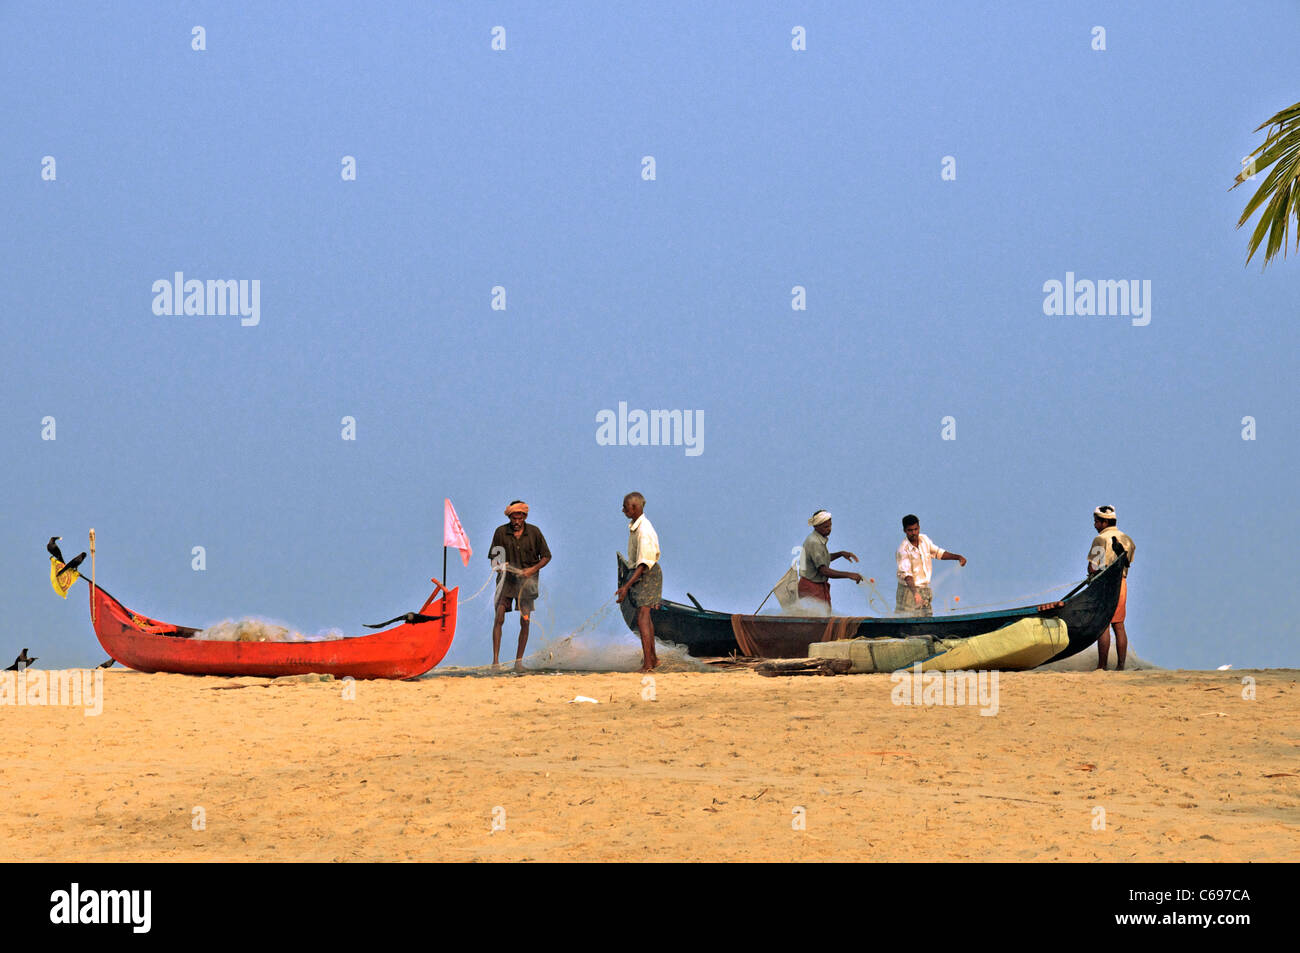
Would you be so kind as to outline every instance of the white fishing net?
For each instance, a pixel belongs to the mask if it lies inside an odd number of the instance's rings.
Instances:
[[[1057,662],[1050,662],[1038,667],[1035,671],[1081,672],[1095,670],[1098,662],[1098,647],[1094,644],[1071,657]],[[1160,670],[1162,667],[1139,657],[1130,650],[1126,656],[1125,669],[1134,671],[1141,670]],[[1107,668],[1113,670],[1116,665],[1116,649],[1113,636],[1108,655]]]
[[[202,630],[192,637],[197,640],[237,642],[283,642],[294,643],[328,641],[346,638],[345,634],[339,629],[330,629],[311,634],[307,634],[270,620],[248,617],[237,620],[226,620]]]
[[[642,667],[642,650],[639,636],[624,629],[616,634],[606,631],[585,632],[545,641],[539,648],[524,657],[524,668],[535,670],[588,672],[635,672]],[[707,671],[709,667],[690,656],[684,647],[655,640],[655,652],[661,664],[655,671]]]

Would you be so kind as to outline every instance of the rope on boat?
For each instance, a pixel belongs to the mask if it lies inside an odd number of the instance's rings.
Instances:
[[[589,628],[593,630],[601,623],[613,605],[614,597],[611,597],[576,629],[563,639],[548,648],[545,660],[552,659],[556,651]]]
[[[483,593],[488,586],[494,581],[495,572],[491,571],[487,579],[477,592],[465,599],[459,601],[459,606],[462,606],[476,598]]]
[[[506,571],[514,573],[518,575],[522,575],[522,571],[509,566],[503,562],[493,564],[488,578],[480,588],[480,589],[471,596],[459,602],[462,606],[476,598],[484,592],[488,585],[492,583],[497,573],[502,571]]]
[[[959,607],[964,611],[985,608],[1005,606],[1009,603],[1022,603],[1035,597],[1056,591],[1060,589],[1079,585],[1079,581],[1073,581],[1055,585],[1050,588],[992,603]],[[948,611],[956,611],[954,608]]]
[[[599,608],[571,634],[567,638],[572,638],[590,627],[594,630],[597,625],[602,621],[614,604],[614,597],[611,597]]]
[[[1022,603],[1035,597],[1078,585],[1082,580],[1073,580],[1068,582],[1054,585],[1048,588],[1034,592],[991,603],[963,606],[959,608],[965,611],[1004,606],[1010,603]],[[864,579],[862,584],[869,589],[868,604],[874,606],[878,600],[883,614],[892,615],[894,611],[877,588],[873,579]],[[612,597],[566,638],[571,639],[602,619],[613,603]],[[458,605],[463,606],[481,595],[494,580],[497,570],[491,570],[488,578],[474,594],[460,601]],[[958,607],[953,607],[947,611],[956,612]]]
[[[885,614],[893,614],[884,598],[877,590],[875,584],[874,579],[869,578],[865,581],[869,587],[868,604],[870,606],[874,604],[878,598],[881,604],[881,611]]]
[[[1081,581],[1072,581],[1055,585],[1043,590],[991,603],[954,607],[949,607],[948,612],[956,612],[959,608],[962,612],[980,609],[1005,606],[1011,603],[1021,604],[1038,596],[1054,592],[1060,589],[1073,587],[1079,585]],[[869,589],[868,604],[873,605],[879,599],[884,614],[891,615],[896,611],[891,608],[883,596],[877,590],[873,579],[864,579],[861,585],[866,585]]]

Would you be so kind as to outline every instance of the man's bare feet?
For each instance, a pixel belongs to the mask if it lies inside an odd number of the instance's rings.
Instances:
[[[521,660],[517,659],[514,664],[514,673],[524,673],[526,670]]]

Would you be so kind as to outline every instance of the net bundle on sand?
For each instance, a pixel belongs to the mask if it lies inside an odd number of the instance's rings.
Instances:
[[[544,641],[540,647],[528,653],[523,660],[524,670],[530,672],[548,672],[633,673],[639,671],[643,660],[639,639],[630,633],[614,635],[588,632]],[[654,673],[709,671],[708,666],[694,658],[681,646],[656,641],[656,651],[660,664]],[[441,666],[423,677],[464,676],[489,676],[512,671],[513,660],[503,656],[503,666],[495,670],[488,666]]]
[[[558,671],[594,672],[636,672],[642,665],[642,649],[638,637],[630,633],[614,636],[597,633],[585,633],[566,637],[547,643],[524,659],[525,668]],[[706,671],[707,666],[690,656],[683,647],[673,644],[665,644],[656,640],[656,653],[661,664],[656,672]]]
[[[1051,662],[1040,666],[1033,671],[1083,672],[1096,669],[1098,662],[1098,650],[1095,644],[1071,657],[1058,662]],[[1130,651],[1126,657],[1125,670],[1163,670],[1163,667],[1142,659]],[[1115,646],[1112,644],[1107,661],[1107,669],[1114,669],[1116,664]]]

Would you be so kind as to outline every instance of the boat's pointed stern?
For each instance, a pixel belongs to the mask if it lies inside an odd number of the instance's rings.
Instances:
[[[459,587],[447,589],[437,578],[431,579],[436,588],[430,595],[419,612],[424,615],[440,617],[429,623],[418,623],[423,626],[437,626],[429,643],[429,651],[422,662],[423,666],[420,670],[404,677],[413,678],[422,675],[434,668],[444,659],[453,642],[457,623]]]

